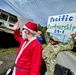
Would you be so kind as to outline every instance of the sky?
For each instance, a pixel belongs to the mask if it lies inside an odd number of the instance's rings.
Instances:
[[[62,14],[75,13],[76,11],[76,7],[75,9],[76,5],[76,0],[0,0],[0,9],[2,9],[13,14],[17,16],[21,16],[26,18],[30,18],[34,20],[33,21],[37,23],[43,25],[41,26],[46,26],[47,25],[48,17],[51,16]],[[62,41],[64,41],[60,39],[61,36],[63,38],[65,36],[61,35],[55,35]],[[64,43],[65,42],[68,40],[69,36],[70,35],[66,36],[65,37]],[[53,36],[54,36],[54,34],[50,34]]]

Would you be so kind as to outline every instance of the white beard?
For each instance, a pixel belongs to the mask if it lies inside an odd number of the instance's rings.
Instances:
[[[25,31],[23,29],[22,33],[22,37],[24,40],[28,38],[27,37]]]

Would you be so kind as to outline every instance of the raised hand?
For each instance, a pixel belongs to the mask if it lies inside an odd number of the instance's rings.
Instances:
[[[14,25],[14,29],[18,29],[19,25],[19,22],[16,22]]]
[[[73,34],[71,34],[73,40],[76,36],[76,32]]]

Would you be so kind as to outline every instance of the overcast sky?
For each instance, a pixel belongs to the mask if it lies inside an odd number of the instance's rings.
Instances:
[[[74,13],[76,12],[76,0],[0,0],[0,8],[5,10],[9,12],[14,14],[18,15],[22,14],[21,15],[32,19],[36,22],[41,24],[42,25],[46,25],[47,23],[48,17],[50,16],[57,15],[61,14]]]
[[[42,25],[42,26],[46,26],[47,25],[48,17],[50,16],[62,14],[75,13],[76,11],[76,0],[0,0],[0,8],[5,10],[9,12],[18,16],[21,16],[33,19],[33,21]]]

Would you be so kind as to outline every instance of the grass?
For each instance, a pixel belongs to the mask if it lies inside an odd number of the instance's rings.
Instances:
[[[10,48],[4,49],[5,48],[0,48],[0,55],[4,55],[11,54],[15,54],[16,53],[18,48],[16,47],[12,48]],[[72,51],[68,51],[70,54],[76,58],[76,53]],[[46,46],[46,44],[42,44],[43,50]]]
[[[43,50],[46,46],[46,44],[42,44]]]
[[[72,51],[68,51],[72,56],[76,58],[76,53]]]
[[[13,54],[17,52],[17,48],[9,48],[5,49],[3,48],[1,49],[0,47],[0,55],[2,55]]]
[[[16,53],[18,48],[16,47],[12,48],[10,48],[4,49],[5,48],[0,48],[0,55],[3,55],[12,54]],[[46,46],[46,44],[42,44],[43,50]]]
[[[76,53],[72,51],[68,51],[72,56],[76,58]],[[44,44],[42,45],[43,49],[46,47],[46,44]]]

